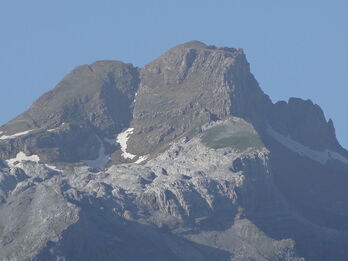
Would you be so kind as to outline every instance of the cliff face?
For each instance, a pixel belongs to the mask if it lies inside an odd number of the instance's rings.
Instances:
[[[140,72],[141,80],[133,113],[133,119],[131,125],[137,130],[130,140],[130,150],[146,154],[175,138],[193,133],[203,124],[207,122],[225,118],[231,115],[238,116],[260,122],[264,119],[266,110],[272,104],[267,96],[263,94],[256,81],[250,72],[248,63],[241,49],[209,47],[199,42],[190,42],[173,48],[159,58],[142,68]]]
[[[309,100],[305,101],[298,98],[291,98],[287,103],[283,101],[275,103],[269,114],[269,122],[273,128],[283,135],[290,136],[297,141],[315,150],[323,150],[327,149],[338,150],[340,147],[337,141],[333,124],[333,123],[330,119],[327,123],[323,112],[320,107]]]
[[[66,76],[53,90],[43,95],[24,113],[0,128],[0,260],[269,260],[347,260],[348,253],[345,247],[348,242],[348,205],[346,187],[348,180],[348,152],[338,144],[332,120],[327,121],[320,107],[309,101],[294,98],[273,104],[260,88],[241,49],[219,48],[194,41],[174,47],[157,59],[142,68],[114,61],[103,61],[79,67]]]

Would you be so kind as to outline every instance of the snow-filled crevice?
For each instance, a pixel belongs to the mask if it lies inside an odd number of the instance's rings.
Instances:
[[[128,129],[118,134],[116,140],[117,143],[120,144],[121,148],[122,154],[121,154],[124,159],[131,159],[131,160],[137,157],[139,157],[138,158],[134,163],[138,164],[143,162],[144,161],[148,158],[148,155],[139,156],[137,155],[132,154],[128,152],[127,151],[127,143],[130,135],[133,134],[134,130],[134,128],[128,128]],[[106,140],[106,141],[111,144],[111,140],[109,139]]]
[[[132,159],[136,157],[136,155],[132,154],[127,152],[127,142],[129,138],[130,135],[133,134],[134,128],[129,128],[123,132],[119,133],[116,140],[120,144],[122,153],[122,157],[126,159]]]
[[[292,151],[297,153],[302,156],[305,156],[319,163],[324,165],[330,160],[338,160],[348,165],[348,159],[343,156],[340,154],[334,151],[327,149],[321,151],[312,149],[292,139],[291,137],[282,135],[273,129],[269,126],[268,125],[267,131],[270,136],[271,136],[281,144],[283,145]]]
[[[2,135],[0,138],[0,140],[4,140],[11,139],[21,136],[25,135],[31,132],[32,131],[34,130],[28,130],[26,131],[25,131],[17,133],[10,135]]]
[[[138,164],[141,163],[147,159],[149,157],[146,155],[142,156],[140,156],[134,163]]]
[[[109,161],[110,160],[110,156],[105,154],[105,149],[104,145],[102,141],[99,137],[97,137],[100,143],[100,147],[99,149],[98,156],[96,159],[92,160],[84,160],[83,162],[90,166],[90,167],[97,168],[104,168]]]

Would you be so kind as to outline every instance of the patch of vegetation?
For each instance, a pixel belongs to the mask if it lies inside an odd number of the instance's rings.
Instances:
[[[209,129],[205,132],[201,138],[201,141],[208,147],[216,149],[229,147],[234,148],[240,151],[243,151],[249,148],[253,148],[258,149],[262,148],[264,146],[260,138],[257,134],[249,132],[237,132],[233,133],[228,130],[227,126],[221,125]]]
[[[257,135],[253,135],[251,134],[249,135],[237,135],[223,138],[211,141],[209,141],[205,144],[215,149],[229,147],[235,148],[242,151],[247,149],[248,148],[260,148],[263,146],[262,143]]]
[[[202,142],[205,143],[209,143],[216,139],[218,137],[219,137],[226,131],[227,127],[224,125],[219,125],[209,129],[206,131],[205,132],[202,137]]]

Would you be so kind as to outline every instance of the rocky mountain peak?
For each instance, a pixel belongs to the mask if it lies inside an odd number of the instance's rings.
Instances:
[[[55,88],[41,96],[28,110],[5,125],[1,129],[4,138],[0,143],[0,155],[5,158],[13,157],[21,151],[31,154],[39,154],[43,160],[52,161],[62,161],[73,162],[98,156],[99,146],[98,135],[109,135],[120,132],[129,125],[131,119],[133,99],[139,83],[138,69],[129,64],[116,61],[99,61],[89,65],[79,66],[61,80]],[[80,137],[84,139],[75,138]]]
[[[267,96],[262,92],[253,76],[250,72],[250,68],[242,49],[226,48],[211,47],[195,41],[176,46],[157,59],[150,63],[140,70],[140,76],[141,80],[133,113],[133,120],[131,124],[136,130],[130,141],[130,148],[133,152],[148,153],[163,144],[183,135],[193,132],[203,124],[212,120],[223,119],[232,115],[239,116],[257,122],[264,118],[266,109],[271,103]]]
[[[51,128],[55,128],[63,123],[82,124],[89,124],[103,131],[111,129],[114,131],[121,130],[127,125],[129,118],[129,112],[128,107],[133,102],[134,94],[137,88],[137,69],[131,65],[116,61],[99,61],[89,65],[79,66],[69,74],[52,90],[40,97],[23,116],[20,120],[34,124],[29,127]],[[16,119],[7,125],[18,124]],[[121,109],[123,113],[118,113]]]
[[[298,98],[290,98],[288,102],[282,101],[275,103],[272,110],[270,110],[268,120],[271,125],[276,131],[297,141],[315,150],[323,150],[328,149],[337,150],[341,149],[336,137],[335,131],[332,120],[327,121],[321,107],[309,100],[305,100]]]
[[[184,137],[192,137],[201,131],[201,125],[233,116],[242,118],[251,123],[261,132],[269,126],[282,135],[287,136],[311,148],[322,150],[329,149],[346,153],[338,144],[332,122],[327,122],[320,107],[311,102],[293,98],[286,102],[272,103],[268,96],[264,94],[251,72],[249,64],[242,49],[210,46],[198,41],[192,41],[173,47],[161,56],[140,69],[118,61],[99,61],[89,65],[79,66],[69,74],[52,90],[43,95],[25,112],[2,127],[3,136],[13,138],[0,140],[0,154],[5,158],[13,157],[20,151],[37,154],[41,153],[42,157],[50,161],[78,161],[97,157],[100,149],[100,138],[110,151],[116,152],[112,158],[114,162],[123,162],[119,147],[105,143],[103,139],[114,140],[117,134],[128,128],[132,128],[132,133],[127,140],[127,150],[134,155],[147,157],[166,149],[171,142]],[[88,142],[77,143],[71,141],[81,134]]]
[[[28,110],[0,128],[0,260],[65,260],[148,260],[287,261],[348,260],[348,205],[348,152],[341,147],[337,141],[332,120],[327,121],[321,108],[311,101],[295,98],[273,104],[263,92],[252,74],[243,49],[209,46],[197,41],[192,41],[174,47],[142,68],[116,61],[101,61],[78,67],[69,74],[52,90],[40,97]]]
[[[147,157],[165,149],[173,141],[185,136],[189,137],[199,133],[202,125],[214,121],[234,116],[242,118],[251,123],[262,133],[269,127],[285,136],[289,136],[297,142],[316,150],[330,149],[346,154],[337,141],[332,122],[327,122],[321,108],[310,101],[292,98],[287,102],[272,103],[268,96],[264,94],[251,72],[249,64],[242,49],[210,46],[198,41],[192,41],[173,47],[161,56],[140,69],[118,61],[99,61],[89,65],[79,66],[64,78],[56,87],[39,98],[28,110],[11,121],[1,128],[4,137],[14,137],[0,142],[0,154],[8,158],[23,150],[30,154],[39,152],[51,161],[60,160],[65,161],[91,159],[99,154],[100,138],[115,139],[117,134],[128,128],[132,128],[132,133],[127,140],[127,150],[134,155]],[[57,144],[71,144],[71,138],[83,134],[88,143],[74,144],[73,157]],[[116,153],[112,158],[117,162],[122,161],[121,153]],[[108,149],[117,152],[121,147],[113,146]]]
[[[196,40],[173,47],[157,59],[145,66],[142,70],[145,73],[163,74],[165,79],[165,83],[169,85],[173,85],[182,83],[187,78],[194,76],[195,73],[210,73],[209,77],[214,77],[218,78],[222,81],[229,68],[237,63],[240,68],[244,68],[245,71],[249,72],[249,65],[244,54],[242,49],[228,48],[218,48],[214,46],[208,46]]]

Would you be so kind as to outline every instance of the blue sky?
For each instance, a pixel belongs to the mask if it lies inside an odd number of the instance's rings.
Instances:
[[[60,79],[76,66],[102,59],[120,60],[142,66],[155,58],[174,45],[191,40],[198,40],[219,46],[240,47],[244,49],[251,64],[251,69],[265,92],[275,101],[292,97],[309,98],[323,108],[327,118],[333,118],[339,140],[347,149],[348,145],[348,123],[347,119],[348,101],[348,14],[348,0],[294,0],[290,1],[268,0],[178,0],[174,1],[156,0],[130,0],[124,1],[112,0],[61,0],[57,1],[37,0],[0,1],[0,125],[4,123],[28,108],[32,102],[44,92],[52,89]]]

